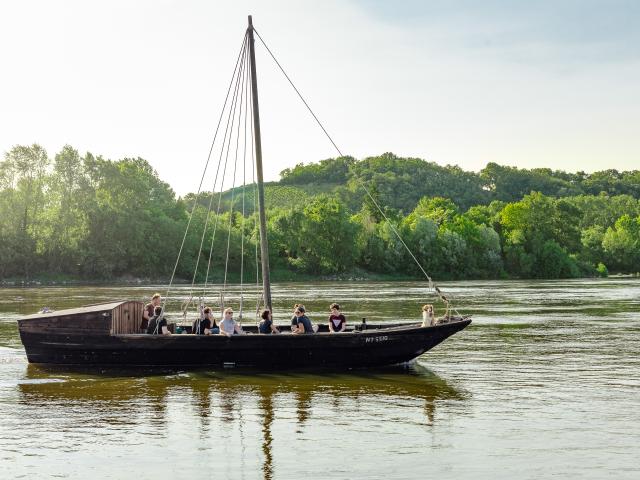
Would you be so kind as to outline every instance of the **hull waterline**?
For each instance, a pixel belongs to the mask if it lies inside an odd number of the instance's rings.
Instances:
[[[409,361],[429,350],[471,323],[469,318],[431,327],[421,327],[417,325],[350,332],[337,334],[292,335],[288,334],[274,335],[247,334],[229,337],[217,335],[209,336],[187,335],[156,336],[141,334],[110,335],[20,331],[21,337],[30,363],[39,364],[87,366],[204,367],[241,367],[290,369],[321,368],[357,368],[390,365]]]

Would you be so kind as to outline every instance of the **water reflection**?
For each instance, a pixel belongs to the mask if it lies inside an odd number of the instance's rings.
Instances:
[[[272,448],[273,438],[271,429],[275,416],[273,400],[273,394],[270,389],[264,388],[260,388],[260,395],[259,406],[262,417],[262,434],[263,434],[261,447],[264,458],[262,469],[263,476],[265,480],[272,480],[274,471]]]
[[[205,444],[210,434],[228,436],[239,434],[240,448],[246,450],[245,431],[253,426],[245,423],[257,422],[256,428],[261,432],[260,444],[254,447],[262,453],[262,473],[265,479],[275,478],[274,448],[279,430],[273,428],[276,423],[293,423],[297,434],[303,433],[306,425],[312,421],[315,427],[327,412],[331,415],[345,415],[374,406],[380,414],[386,405],[408,403],[410,408],[419,411],[424,425],[432,425],[436,419],[436,403],[442,400],[465,400],[470,396],[428,370],[417,366],[410,368],[392,368],[358,373],[292,374],[263,374],[227,372],[197,372],[181,373],[153,370],[73,370],[26,365],[25,379],[18,384],[21,405],[41,411],[57,412],[64,420],[66,430],[90,413],[92,428],[113,427],[120,423],[143,430],[149,425],[156,436],[165,436],[172,409],[189,410],[192,418],[199,423],[199,444]],[[280,443],[288,441],[283,434]],[[287,418],[287,410],[294,414]]]

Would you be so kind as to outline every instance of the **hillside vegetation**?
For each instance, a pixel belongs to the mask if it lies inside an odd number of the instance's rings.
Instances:
[[[276,272],[285,270],[303,275],[370,274],[416,277],[421,273],[393,231],[395,227],[425,269],[438,279],[479,278],[556,278],[603,275],[608,272],[633,273],[640,271],[640,171],[563,172],[546,169],[520,169],[490,163],[478,173],[388,153],[359,160],[347,156],[284,169],[280,181],[266,184],[271,264]],[[246,280],[255,279],[256,220],[253,184],[223,193],[219,215],[206,216],[211,194],[179,198],[144,159],[129,158],[113,161],[65,147],[52,158],[38,145],[13,147],[0,163],[0,279],[24,279],[68,276],[83,279],[111,279],[126,276],[160,279],[170,277],[194,199],[197,205],[176,274],[190,280],[198,263],[197,279],[203,279],[209,260],[209,245],[213,245],[212,262],[213,277],[220,278],[229,244],[229,268],[237,277],[243,250]],[[244,217],[241,209],[244,189]]]

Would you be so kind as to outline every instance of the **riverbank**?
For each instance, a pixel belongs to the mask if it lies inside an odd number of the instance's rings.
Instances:
[[[78,276],[60,275],[51,275],[47,276],[38,276],[30,279],[18,278],[0,279],[0,287],[70,286],[79,285],[163,285],[168,283],[168,278],[160,278],[125,276],[110,278],[87,278]],[[341,281],[386,281],[390,282],[399,281],[418,281],[424,278],[411,275],[391,274],[376,273],[358,269],[338,274],[324,275],[317,275],[281,269],[273,269],[271,273],[271,282]],[[624,273],[613,273],[605,277],[614,278],[635,278],[640,277],[640,273],[630,274]],[[240,284],[240,279],[239,273],[228,273],[227,283]],[[524,280],[516,277],[508,278],[467,278],[454,280]],[[224,277],[220,275],[215,275],[209,279],[209,283],[219,284],[224,282]],[[191,279],[174,279],[174,284],[182,285],[191,283]],[[255,284],[255,277],[250,279],[245,276],[244,284]],[[196,283],[203,283],[205,279],[197,279]],[[443,281],[450,281],[455,279],[439,279]],[[582,277],[586,278],[602,278],[600,277]],[[539,280],[552,280],[550,279],[535,279]]]
[[[168,283],[168,278],[160,278],[125,276],[104,279],[79,277],[64,275],[58,276],[38,276],[30,279],[16,278],[0,279],[0,287],[25,287],[66,285],[70,286],[77,285],[153,285],[164,284]],[[357,270],[340,274],[318,275],[281,270],[271,270],[271,282],[338,281],[402,281],[421,280],[414,276],[393,274],[382,274]],[[227,277],[227,283],[240,284],[240,274],[231,272]],[[224,277],[220,275],[215,275],[208,282],[218,284],[224,282]],[[174,279],[174,284],[182,285],[191,283],[191,279]],[[243,284],[255,284],[257,279],[245,277]],[[197,279],[195,283],[203,283],[205,279]]]

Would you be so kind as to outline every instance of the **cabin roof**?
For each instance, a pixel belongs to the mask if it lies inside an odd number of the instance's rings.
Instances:
[[[110,311],[125,303],[143,303],[138,301],[119,301],[117,302],[107,303],[84,306],[79,308],[67,309],[53,311],[49,313],[36,313],[22,317],[21,320],[26,320],[62,316],[72,315],[96,312]]]

